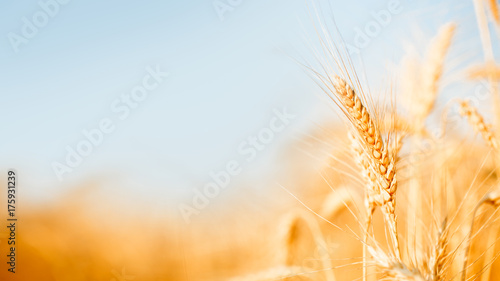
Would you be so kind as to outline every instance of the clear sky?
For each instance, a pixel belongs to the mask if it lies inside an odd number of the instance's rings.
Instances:
[[[272,151],[279,149],[294,134],[311,126],[317,110],[324,110],[318,89],[292,57],[311,59],[307,38],[314,39],[312,20],[308,15],[307,0],[267,0],[118,1],[72,0],[67,3],[54,5],[55,0],[27,1],[4,0],[0,4],[0,89],[1,93],[0,112],[2,126],[0,152],[2,169],[17,168],[27,197],[42,198],[59,193],[87,180],[97,178],[111,178],[111,182],[134,188],[138,187],[169,198],[185,194],[192,186],[208,180],[209,171],[223,167],[230,159],[243,158],[236,151],[241,142],[265,127],[273,116],[273,109],[286,108],[297,117],[259,156],[254,164],[262,169]],[[404,42],[423,43],[417,40],[421,34],[434,34],[438,26],[450,20],[460,21],[462,36],[469,38],[476,30],[471,1],[412,1],[400,0],[401,12],[391,15],[391,19],[361,52],[373,87],[386,87],[393,74],[386,62],[397,61],[403,53]],[[362,29],[375,18],[373,13],[386,10],[390,1],[347,1],[333,0],[330,6],[346,43],[353,43],[358,28]],[[109,118],[115,126],[82,162],[59,180],[52,166],[54,162],[64,163],[68,146],[74,148],[85,138],[81,131],[98,128],[103,118]],[[141,84],[148,73],[147,67],[157,68],[170,74],[122,120],[111,106]],[[469,47],[467,43],[461,43],[462,52]]]

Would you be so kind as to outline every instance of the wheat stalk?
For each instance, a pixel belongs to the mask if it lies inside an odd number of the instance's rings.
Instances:
[[[323,253],[327,248],[327,244],[324,238],[324,236],[316,220],[307,213],[298,212],[290,215],[284,221],[281,228],[284,232],[280,239],[285,242],[284,248],[285,250],[285,266],[293,266],[293,259],[295,255],[293,248],[298,240],[298,230],[300,226],[300,222],[304,222],[310,232],[314,238],[315,244],[319,251]],[[331,264],[330,254],[328,252],[327,255],[321,255],[320,259],[324,268],[324,273],[327,281],[336,281],[334,273],[330,270]]]
[[[479,208],[484,204],[492,205],[493,207],[498,208],[500,205],[500,192],[496,191],[497,192],[490,192],[483,197],[477,204],[473,211],[471,224],[464,252],[464,263],[463,261],[461,280],[464,281],[466,280],[466,274],[470,248],[471,244],[474,225],[476,214]]]
[[[433,137],[422,133],[426,132],[425,124],[426,120],[434,108],[438,95],[444,70],[445,61],[450,48],[456,27],[455,23],[447,23],[441,27],[428,46],[422,63],[408,54],[404,62],[403,67],[405,78],[402,82],[407,100],[407,104],[412,122],[413,131],[419,133],[415,136],[424,137]],[[424,234],[422,226],[416,223],[418,217],[421,212],[423,204],[422,194],[420,184],[421,178],[414,177],[410,181],[407,194],[413,207],[408,210],[406,217],[408,231],[407,238],[410,241],[415,241],[417,247],[423,244],[422,238]],[[421,153],[415,149],[423,144],[423,138],[417,138],[410,143],[411,152],[409,159],[415,159],[417,154]],[[417,165],[410,165],[408,171],[409,174],[418,174]],[[419,256],[420,250],[414,255]]]
[[[324,217],[330,219],[336,217],[339,213],[355,203],[351,194],[346,187],[340,187],[342,188],[337,188],[328,194],[325,200],[323,201],[320,214]]]
[[[496,243],[499,236],[500,230],[500,225],[496,224],[489,232],[487,241],[488,241],[487,245],[489,245],[484,256],[484,260],[485,268],[486,268],[482,274],[481,279],[481,281],[488,281],[490,278],[493,265],[492,264],[488,264],[489,261],[493,262],[494,261],[496,257],[495,256]]]
[[[364,228],[363,251],[363,280],[367,280],[367,251],[368,241],[370,234],[370,229],[374,212],[377,204],[375,199],[380,195],[380,190],[373,180],[375,178],[372,174],[370,170],[368,158],[362,148],[360,142],[352,132],[349,132],[348,135],[351,141],[351,146],[356,156],[356,161],[359,167],[361,168],[364,181],[366,185],[365,192],[365,201],[366,216]]]

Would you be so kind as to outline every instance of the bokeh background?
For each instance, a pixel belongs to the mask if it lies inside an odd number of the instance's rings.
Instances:
[[[312,181],[318,181],[317,170],[325,160],[315,146],[303,146],[300,141],[338,119],[335,112],[299,62],[314,62],[313,49],[319,47],[314,27],[315,5],[322,12],[319,16],[333,26],[332,15],[345,43],[355,45],[358,33],[374,20],[374,13],[387,9],[390,0],[364,1],[245,0],[141,1],[7,1],[0,2],[0,59],[1,173],[13,168],[18,171],[19,244],[18,273],[10,275],[4,262],[0,266],[0,279],[9,280],[207,280],[231,277],[242,272],[241,267],[252,268],[270,254],[262,244],[249,254],[250,241],[258,240],[273,232],[274,219],[297,201],[280,187],[299,193]],[[374,95],[390,90],[397,76],[397,63],[409,49],[418,51],[444,22],[458,22],[457,44],[451,54],[452,68],[482,57],[472,1],[401,1],[396,1],[401,8],[354,57]],[[233,160],[240,163],[241,172],[188,223],[180,214],[179,205],[191,203],[196,192],[212,181],[209,173],[222,171]],[[68,146],[74,149],[85,137],[82,131],[97,129],[103,118],[111,119],[115,127],[81,162],[59,178],[54,170],[54,162],[65,163]],[[143,82],[150,66],[170,74],[122,120],[111,106]],[[295,117],[249,161],[237,150],[241,144],[268,126],[276,111],[284,109]],[[19,44],[18,37],[46,3],[57,4],[48,19]],[[444,90],[455,95],[473,88],[473,84]],[[1,216],[5,216],[5,195],[2,191]],[[4,257],[6,232],[0,238]],[[452,71],[444,80],[457,80]],[[4,191],[6,179],[0,183]]]

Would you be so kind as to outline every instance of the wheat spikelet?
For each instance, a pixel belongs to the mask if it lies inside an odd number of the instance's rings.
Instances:
[[[481,134],[486,143],[491,147],[498,150],[498,141],[494,135],[490,124],[485,123],[484,119],[478,112],[476,108],[470,105],[469,101],[461,100],[460,103],[460,109],[459,113],[463,116],[466,117],[473,128],[476,132]]]
[[[358,165],[361,169],[362,174],[366,186],[365,191],[365,206],[367,210],[367,224],[369,228],[371,221],[371,217],[376,207],[380,201],[380,187],[376,183],[376,176],[371,172],[370,165],[370,158],[366,156],[360,141],[353,132],[349,132],[348,135],[351,141],[351,147],[354,152],[356,157],[356,161]]]

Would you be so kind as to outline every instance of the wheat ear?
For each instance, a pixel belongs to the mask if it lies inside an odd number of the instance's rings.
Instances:
[[[448,23],[440,28],[439,32],[433,39],[428,49],[425,63],[422,68],[425,72],[422,75],[423,84],[421,96],[418,105],[417,103],[418,109],[415,115],[417,122],[420,126],[423,126],[424,121],[432,110],[439,90],[439,81],[441,80],[446,56],[450,47],[456,26],[452,23]]]
[[[353,125],[360,146],[363,150],[363,156],[368,164],[371,180],[375,185],[376,190],[373,194],[369,194],[371,201],[380,206],[388,224],[396,256],[400,259],[399,242],[397,232],[397,221],[395,211],[395,195],[397,188],[397,183],[395,171],[395,158],[388,152],[388,147],[383,140],[379,128],[374,121],[358,96],[348,83],[337,75],[333,79],[333,86],[340,105]]]
[[[446,250],[448,241],[448,230],[447,219],[445,218],[438,233],[437,238],[437,243],[435,244],[433,252],[429,262],[430,280],[436,281],[445,279],[444,272],[444,266],[446,262],[447,254]]]
[[[466,117],[469,122],[473,128],[476,132],[481,134],[486,143],[491,147],[498,150],[498,141],[494,135],[492,129],[492,125],[485,123],[484,119],[478,112],[476,108],[471,105],[468,101],[462,100],[460,103],[460,108],[459,112],[462,116]]]

